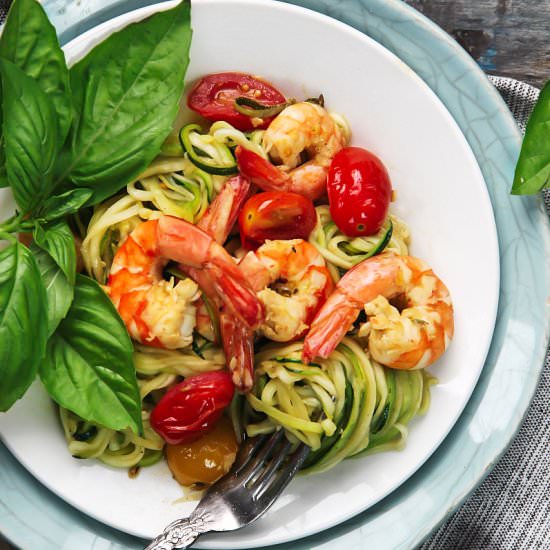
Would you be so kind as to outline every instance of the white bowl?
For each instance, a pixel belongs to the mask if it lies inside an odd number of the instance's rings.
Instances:
[[[430,370],[441,381],[432,391],[432,404],[426,416],[413,421],[406,450],[346,461],[325,474],[295,479],[267,515],[255,524],[241,531],[203,537],[200,548],[249,548],[293,540],[320,531],[348,519],[377,502],[414,473],[443,440],[465,406],[481,371],[492,337],[499,291],[499,256],[493,212],[482,174],[461,130],[433,92],[402,61],[363,34],[324,15],[289,5],[257,0],[194,0],[192,9],[193,39],[187,83],[214,71],[235,70],[263,75],[290,97],[311,97],[323,92],[328,108],[344,115],[352,125],[353,144],[369,148],[382,158],[388,169],[398,198],[391,208],[410,225],[413,238],[411,253],[426,260],[450,288],[455,307],[455,338],[449,351]],[[127,473],[92,461],[74,460],[68,453],[53,405],[38,384],[7,414],[0,416],[0,435],[19,461],[46,486],[82,511],[121,530],[146,538],[156,535],[172,520],[189,514],[195,503],[182,501],[183,494],[164,463],[142,470],[136,480],[129,479]],[[118,28],[152,13],[156,7],[148,7],[127,14],[96,27],[65,46],[67,60],[72,63],[94,44]],[[5,191],[1,196],[2,215],[7,216],[14,207]]]

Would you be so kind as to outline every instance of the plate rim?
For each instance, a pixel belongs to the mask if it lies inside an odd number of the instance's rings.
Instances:
[[[374,5],[385,3],[387,8],[412,17],[413,22],[431,35],[445,42],[447,46],[454,48],[458,56],[462,61],[467,63],[476,75],[480,85],[485,82],[485,91],[490,95],[493,103],[500,104],[501,110],[499,118],[501,123],[505,123],[510,131],[519,139],[519,132],[509,112],[497,92],[488,81],[481,70],[442,29],[407,5],[396,0],[385,0],[384,2],[376,1],[369,2]],[[548,340],[548,328],[550,320],[549,312],[545,309],[545,335],[539,338],[538,353],[534,354],[536,356],[529,371],[538,376],[532,377],[530,386],[522,392],[522,414],[518,417],[512,430],[508,430],[504,442],[482,472],[480,477],[466,489],[462,493],[462,497],[443,513],[436,524],[432,525],[422,538],[428,536],[430,531],[438,526],[482,480],[489,471],[489,467],[503,454],[517,432],[524,416],[528,410],[528,406],[533,396],[544,365],[543,361]],[[548,268],[549,235],[548,228],[548,219],[544,211],[539,209],[539,214],[536,227],[543,230],[542,237],[546,254],[546,268]],[[500,227],[497,221],[497,229],[500,237]],[[343,2],[343,4],[354,4],[358,2]],[[299,2],[288,2],[295,4],[302,4]],[[492,343],[491,350],[497,344]],[[472,147],[476,156],[476,149]],[[445,103],[444,98],[439,98]],[[417,477],[419,472],[412,477]],[[540,202],[540,200],[528,202]],[[538,360],[539,366],[535,365]]]

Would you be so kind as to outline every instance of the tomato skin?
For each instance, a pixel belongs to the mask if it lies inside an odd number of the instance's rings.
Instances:
[[[183,486],[191,486],[195,484],[212,484],[229,470],[234,460],[238,450],[238,446],[232,424],[229,418],[222,416],[212,429],[195,441],[174,445],[166,445],[165,452],[168,465],[175,479]]]
[[[216,371],[204,373],[190,377],[169,389],[152,411],[150,421],[152,428],[169,444],[175,445],[196,440],[215,424],[231,401],[234,393],[234,386],[230,374],[226,372]]]
[[[258,193],[247,200],[242,209],[239,216],[239,226],[242,245],[245,249],[252,250],[257,248],[267,240],[279,240],[302,239],[307,240],[316,223],[316,212],[312,201],[301,195],[289,192],[274,192]]]
[[[260,79],[244,73],[233,72],[211,74],[204,77],[195,84],[188,97],[188,107],[208,120],[213,121],[223,120],[229,123],[241,131],[250,131],[256,129],[265,129],[274,117],[262,119],[255,119],[253,124],[252,118],[236,111],[234,107],[234,100],[239,97],[248,97],[264,105],[275,105],[286,101],[285,96],[269,83]]]
[[[333,159],[328,173],[327,188],[331,217],[341,231],[348,236],[362,236],[376,234],[382,226],[387,215],[392,193],[392,188],[388,173],[383,163],[376,155],[365,149],[357,147],[348,147],[339,151]]]

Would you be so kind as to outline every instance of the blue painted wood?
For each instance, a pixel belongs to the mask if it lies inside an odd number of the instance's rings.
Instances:
[[[519,79],[539,87],[550,78],[550,41],[548,37],[550,18],[550,0],[452,0],[404,0],[409,4],[437,23],[459,42],[474,58],[487,73]]]

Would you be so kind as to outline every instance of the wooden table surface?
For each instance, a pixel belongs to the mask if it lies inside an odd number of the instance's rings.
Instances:
[[[409,4],[437,23],[457,40],[476,60],[487,73],[515,78],[540,88],[550,77],[550,0],[404,0]]]
[[[487,73],[515,78],[540,87],[550,78],[550,0],[404,0],[409,4],[437,23],[458,41],[474,58]],[[13,548],[0,540],[0,550],[9,550]]]

